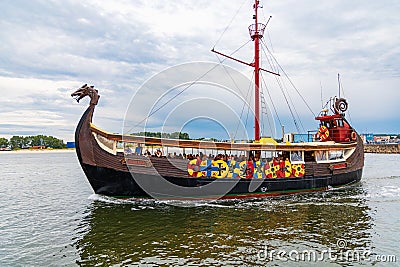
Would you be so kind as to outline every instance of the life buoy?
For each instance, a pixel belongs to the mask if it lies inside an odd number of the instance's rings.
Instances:
[[[329,135],[329,131],[327,127],[325,126],[321,126],[318,131],[318,136],[319,136],[321,141],[324,141],[328,139]]]
[[[357,137],[357,135],[355,131],[352,131],[351,135],[351,139],[352,141],[356,141]]]

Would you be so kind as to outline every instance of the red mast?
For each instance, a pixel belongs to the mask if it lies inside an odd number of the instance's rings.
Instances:
[[[254,124],[255,130],[255,141],[261,140],[260,139],[260,134],[259,117],[260,113],[259,108],[259,71],[260,71],[259,66],[259,40],[263,36],[259,34],[258,15],[257,9],[258,10],[259,1],[255,0],[254,8],[255,12],[255,21],[254,34],[250,31],[251,38],[254,40],[255,48],[254,64],[255,86],[255,120]],[[265,27],[266,26],[262,24],[259,26],[263,27],[262,31],[264,31]]]
[[[249,33],[251,37],[254,42],[254,63],[248,63],[216,51],[213,48],[211,51],[218,54],[226,57],[254,68],[255,84],[254,83],[255,91],[255,97],[254,114],[255,112],[254,126],[255,132],[254,136],[255,141],[259,141],[260,139],[260,82],[259,78],[260,74],[260,70],[280,76],[279,74],[271,71],[260,68],[260,50],[259,43],[260,45],[260,40],[263,36],[266,25],[258,22],[258,16],[259,0],[255,0],[255,2],[253,6],[255,13],[253,16],[254,21],[256,22],[248,27]]]

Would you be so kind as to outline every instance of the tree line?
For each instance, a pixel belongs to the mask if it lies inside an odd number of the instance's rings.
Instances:
[[[192,139],[188,133],[184,132],[160,133],[162,132],[138,132],[136,133],[132,133],[132,135],[141,136],[151,137],[162,138],[175,139],[194,140],[202,141],[203,140],[212,141],[216,142],[221,141],[221,140],[214,138],[204,138],[204,137]]]
[[[12,136],[9,140],[5,138],[1,137],[0,138],[0,148],[6,148],[8,147],[13,150],[27,148],[35,146],[44,146],[47,148],[51,148],[58,149],[65,148],[66,146],[62,140],[52,136],[38,135],[34,136]]]
[[[141,132],[137,133],[133,133],[132,135],[142,136],[151,137],[163,138],[174,139],[182,139],[189,140],[190,138],[188,133],[178,132],[167,133],[155,132]]]

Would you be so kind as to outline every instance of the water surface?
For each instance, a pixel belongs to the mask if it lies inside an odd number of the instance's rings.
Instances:
[[[78,163],[75,153],[70,152],[54,153],[0,153],[1,178],[0,183],[0,266],[32,265],[41,266],[47,265],[88,266],[98,265],[165,266],[290,266],[329,265],[333,266],[382,265],[392,265],[397,263],[379,263],[383,256],[394,256],[399,260],[400,218],[398,211],[400,207],[400,155],[385,155],[367,154],[362,182],[350,188],[323,192],[254,200],[199,202],[176,202],[172,203],[155,201],[124,201],[94,195]],[[296,253],[304,251],[320,256],[324,255],[321,260],[315,259],[295,261],[287,255],[280,258],[272,250]],[[338,257],[347,251],[368,252],[368,258],[362,259]],[[336,258],[321,254],[325,250],[334,250]]]

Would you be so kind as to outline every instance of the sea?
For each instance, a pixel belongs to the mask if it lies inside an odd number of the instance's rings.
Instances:
[[[94,194],[73,151],[55,152],[0,152],[0,266],[400,266],[400,155],[366,154],[362,182],[351,187],[320,192],[251,200],[183,201],[163,201],[149,200],[145,201],[119,200]]]

